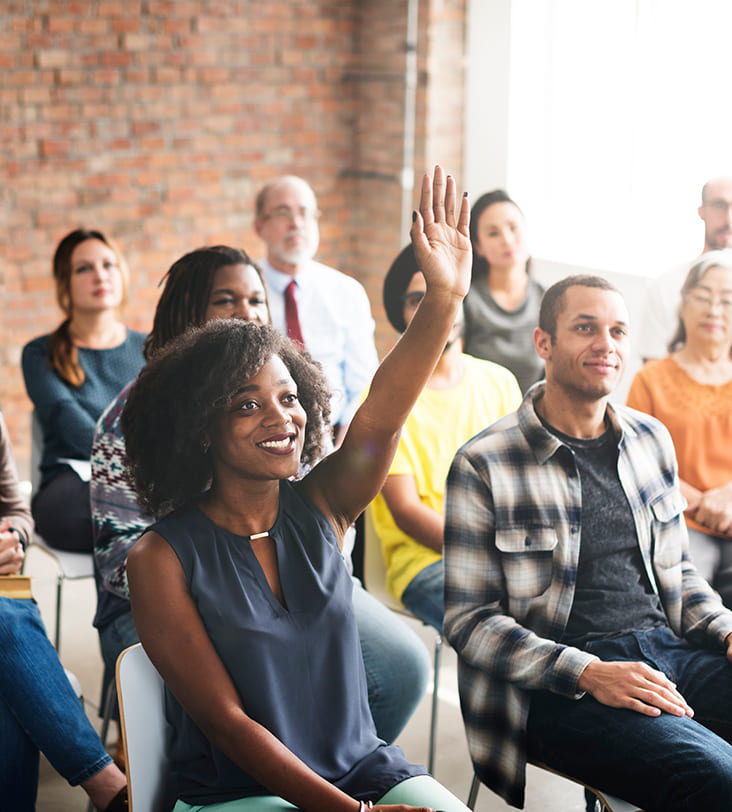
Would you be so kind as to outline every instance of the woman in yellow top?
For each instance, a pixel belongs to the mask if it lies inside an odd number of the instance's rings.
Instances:
[[[387,584],[389,591],[420,619],[441,631],[444,613],[442,547],[444,525],[443,500],[447,473],[455,453],[466,441],[504,415],[515,410],[521,402],[521,393],[516,377],[505,367],[463,353],[463,314],[461,309],[457,314],[443,351],[425,387],[420,394],[403,427],[398,447],[383,488],[369,508],[376,533],[380,540],[387,568]],[[427,282],[416,260],[414,248],[410,244],[395,259],[384,280],[383,299],[386,313],[393,327],[402,334],[414,317],[425,295]]]
[[[732,249],[707,252],[691,268],[682,289],[677,331],[669,346],[670,354],[664,359],[648,362],[636,375],[628,396],[628,405],[655,416],[665,424],[673,439],[678,460],[681,489],[688,502],[686,514],[692,556],[699,571],[720,593],[726,606],[732,606],[732,456],[729,451],[732,440]]]

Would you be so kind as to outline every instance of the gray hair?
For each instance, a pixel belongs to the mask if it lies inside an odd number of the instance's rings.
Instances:
[[[685,345],[687,337],[685,327],[680,313],[681,306],[691,290],[697,287],[708,270],[714,267],[721,267],[732,271],[732,249],[728,248],[709,251],[701,255],[694,263],[688,272],[680,292],[680,300],[677,326],[673,337],[668,345],[668,351],[673,352],[679,350]]]

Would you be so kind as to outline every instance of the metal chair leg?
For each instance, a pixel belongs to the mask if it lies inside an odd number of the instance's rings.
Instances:
[[[104,704],[103,720],[100,732],[100,739],[105,747],[108,731],[112,718],[113,713],[117,706],[117,696],[115,679],[112,679],[108,686]]]
[[[430,730],[429,740],[428,761],[428,771],[430,775],[434,775],[437,724],[439,696],[440,662],[443,643],[442,635],[438,634],[435,639],[434,662],[433,687]]]
[[[64,580],[63,574],[59,574],[57,578],[56,605],[54,644],[57,653],[60,653],[61,612],[63,579]]]
[[[474,772],[469,793],[468,799],[466,805],[470,810],[474,810],[477,800],[478,793],[480,788],[480,781],[477,775]]]

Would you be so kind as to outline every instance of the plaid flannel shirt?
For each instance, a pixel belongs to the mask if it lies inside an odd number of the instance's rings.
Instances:
[[[571,610],[579,555],[582,515],[580,479],[571,449],[543,427],[534,410],[534,401],[544,394],[543,382],[529,389],[518,411],[502,419],[465,444],[455,457],[447,481],[445,523],[445,634],[459,656],[459,692],[469,748],[478,777],[513,806],[524,807],[527,721],[531,690],[549,690],[573,699],[583,696],[576,686],[583,669],[596,657],[577,648],[559,644]],[[608,406],[608,416],[619,443],[618,474],[634,517],[638,543],[651,585],[660,597],[671,629],[694,644],[723,646],[725,637],[732,632],[732,616],[690,563],[683,511],[686,505],[679,490],[673,446],[667,431],[657,420],[627,407]]]

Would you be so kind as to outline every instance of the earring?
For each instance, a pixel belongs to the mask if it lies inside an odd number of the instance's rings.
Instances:
[[[210,446],[210,442],[208,439],[204,439],[201,443],[201,450],[204,455],[208,453]]]

